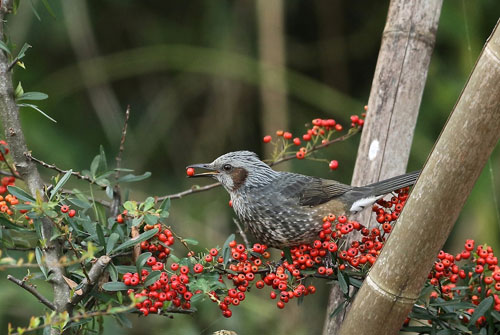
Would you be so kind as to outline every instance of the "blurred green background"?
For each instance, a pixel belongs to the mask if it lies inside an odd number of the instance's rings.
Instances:
[[[131,186],[130,199],[142,200],[147,196],[176,193],[192,186],[194,181],[185,179],[185,166],[191,163],[208,162],[227,151],[247,149],[266,157],[262,136],[276,129],[290,130],[299,136],[304,130],[304,124],[314,118],[334,118],[346,125],[351,114],[360,114],[368,98],[389,1],[348,2],[339,0],[239,1],[214,0],[161,1],[103,0],[99,1],[49,0],[56,17],[50,16],[40,1],[22,0],[18,15],[8,17],[6,33],[19,48],[25,41],[33,46],[24,59],[26,70],[15,69],[15,83],[22,81],[25,91],[42,91],[50,97],[38,105],[58,122],[54,124],[33,110],[22,110],[21,114],[28,145],[34,156],[65,169],[86,170],[102,143],[111,163],[117,153],[126,105],[132,106],[123,165],[139,172],[152,171],[152,178]],[[433,54],[408,169],[421,168],[448,116],[486,39],[492,30],[500,14],[500,2],[496,0],[458,0],[444,2],[435,50]],[[281,312],[268,297],[268,290],[251,293],[243,304],[236,308],[231,319],[223,318],[216,306],[209,302],[198,304],[200,312],[193,316],[175,315],[173,319],[152,316],[140,319],[132,315],[133,329],[122,329],[108,319],[104,334],[209,334],[218,329],[234,330],[239,334],[319,334],[322,328],[328,291],[327,284],[319,283],[318,294],[306,299],[301,306],[291,303]],[[457,252],[467,237],[499,248],[500,244],[498,202],[500,195],[500,153],[498,147],[477,183],[445,248],[449,252]],[[173,201],[169,221],[179,235],[200,240],[200,249],[220,245],[235,230],[226,192],[222,188]],[[0,277],[0,333],[6,332],[7,322],[24,326],[31,315],[43,313],[43,309],[33,297],[6,280],[4,272]],[[331,173],[325,164],[311,161],[292,162],[284,169],[350,182],[359,141],[358,137],[325,150],[322,157],[340,160],[340,169]],[[259,61],[277,64],[259,74]],[[44,282],[38,282],[42,291],[50,296],[50,290]],[[54,172],[40,169],[47,181]],[[284,81],[280,80],[280,64],[284,66]],[[73,186],[88,189],[86,185],[75,182]]]

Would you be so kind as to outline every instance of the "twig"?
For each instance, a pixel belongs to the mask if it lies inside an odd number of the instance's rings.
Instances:
[[[110,256],[105,255],[98,258],[97,260],[92,266],[88,273],[87,278],[83,279],[81,286],[82,294],[80,295],[75,294],[71,300],[71,304],[74,305],[78,304],[86,295],[99,279],[103,273],[107,266],[111,260]]]
[[[125,114],[125,119],[123,127],[122,132],[118,153],[115,159],[116,161],[115,179],[118,181],[120,174],[120,170],[122,158],[122,154],[124,150],[124,144],[126,139],[128,122],[130,114],[130,105],[128,105]],[[119,183],[117,182],[113,189],[113,197],[110,210],[112,216],[118,215],[121,204],[121,195]]]
[[[12,282],[23,288],[29,292],[34,296],[42,303],[52,310],[56,310],[56,308],[53,303],[39,293],[33,285],[31,285],[27,284],[25,280],[20,280],[16,278],[11,275],[7,275],[7,279]]]
[[[4,161],[9,170],[11,175],[17,178],[22,179],[22,177],[20,175],[10,163],[9,163],[6,158]]]
[[[82,259],[81,255],[79,255],[79,253],[76,249],[71,241],[71,232],[70,234],[69,232],[70,236],[68,236],[65,234],[63,234],[71,249],[75,255],[76,258],[78,259]],[[82,271],[85,276],[87,280],[90,280],[89,275],[86,270],[85,265],[83,259],[80,263],[80,268],[81,266]]]
[[[246,246],[247,249],[250,249],[251,247],[248,239],[241,226],[239,222],[236,218],[233,218],[233,221],[236,225],[239,231],[239,233],[242,237]]]
[[[24,154],[29,160],[33,161],[46,168],[54,170],[60,173],[66,173],[70,170],[64,170],[52,164],[49,164],[39,159],[32,156],[31,152],[25,152]],[[77,178],[88,182],[91,184],[95,184],[95,181],[89,177],[83,175],[79,172],[72,171],[71,174]],[[103,188],[104,190],[104,187],[100,187]]]
[[[216,187],[222,185],[218,182],[201,187],[197,186],[191,187],[193,188],[178,193],[167,195],[159,197],[156,197],[156,201],[162,201],[166,199],[178,199],[183,197],[184,196],[209,190]]]

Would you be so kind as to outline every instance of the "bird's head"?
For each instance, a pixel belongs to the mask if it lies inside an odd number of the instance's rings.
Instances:
[[[219,181],[229,193],[235,192],[243,188],[249,188],[263,186],[275,179],[278,173],[272,169],[265,163],[261,161],[255,153],[248,151],[238,151],[225,154],[215,159],[212,163],[204,164],[192,164],[186,168],[201,168],[210,171],[193,175],[190,177],[211,177]]]

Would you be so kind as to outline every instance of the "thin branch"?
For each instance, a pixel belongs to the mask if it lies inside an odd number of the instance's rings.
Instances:
[[[246,246],[247,249],[250,249],[251,247],[248,239],[241,226],[239,222],[240,221],[235,218],[233,218],[233,221],[236,225],[239,231],[239,233],[242,237]]]
[[[163,196],[155,198],[157,202],[162,201],[166,199],[178,199],[183,197],[184,196],[209,190],[216,187],[222,185],[218,182],[204,186],[200,187],[201,186],[194,186],[191,188],[187,190],[177,193]]]
[[[39,159],[32,156],[31,152],[25,152],[24,154],[29,160],[33,161],[46,168],[51,169],[64,174],[68,172],[70,170],[64,170],[52,164],[49,164]],[[79,172],[72,171],[71,174],[77,178],[88,182],[91,184],[95,184],[95,181],[89,177],[88,176],[84,176]],[[103,188],[105,187],[100,187]]]
[[[71,300],[71,304],[74,305],[78,304],[98,281],[104,271],[111,260],[110,256],[105,255],[98,258],[97,260],[92,266],[88,274],[87,278],[83,279],[81,287],[82,291],[83,291],[81,295],[76,295],[78,294],[73,295]]]
[[[122,158],[122,154],[124,150],[124,144],[126,139],[128,122],[130,114],[130,105],[128,105],[125,114],[125,119],[123,127],[122,132],[118,153],[115,159],[116,161],[115,179],[118,181],[120,174],[120,170]],[[117,181],[113,189],[113,197],[110,210],[112,216],[118,215],[121,204],[121,197],[120,186]]]
[[[23,288],[36,297],[39,301],[45,305],[50,309],[54,311],[56,310],[56,308],[53,303],[39,293],[33,285],[31,285],[27,284],[25,280],[20,280],[16,278],[11,275],[7,275],[7,279],[12,282]]]

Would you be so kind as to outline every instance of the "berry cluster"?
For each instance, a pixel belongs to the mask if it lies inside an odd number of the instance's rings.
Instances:
[[[143,230],[147,231],[156,228],[159,230],[149,241],[144,241],[140,243],[141,250],[145,252],[149,251],[161,261],[165,260],[171,252],[170,246],[174,244],[175,239],[171,230],[163,227],[160,223],[153,225],[146,225]],[[163,264],[161,267],[163,268]]]
[[[72,218],[73,217],[76,215],[76,210],[74,209],[69,209],[71,208],[67,205],[62,205],[60,209],[60,211],[64,214],[66,214],[67,212],[68,217]]]
[[[273,144],[282,147],[277,152],[277,156],[272,159],[277,160],[289,154],[293,154],[296,158],[300,160],[305,158],[320,145],[324,146],[333,143],[334,139],[332,139],[334,133],[343,131],[343,126],[335,121],[334,119],[322,119],[318,118],[313,120],[312,121],[312,127],[308,128],[305,133],[300,137],[294,137],[292,133],[287,131],[279,130],[275,133],[279,140]],[[351,118],[351,129],[359,129],[364,125],[364,120],[357,115],[353,115]],[[329,169],[334,170],[338,169],[338,161],[334,160],[328,161]],[[272,143],[272,135],[266,135],[263,139],[263,143]],[[294,147],[301,147],[297,150],[291,149]],[[192,171],[187,171],[189,176]],[[304,140],[305,145],[302,144]]]
[[[134,294],[134,297],[139,300],[144,299],[136,304],[136,308],[146,317],[149,313],[156,313],[163,307],[165,302],[171,302],[173,306],[188,310],[191,306],[190,300],[193,295],[188,289],[187,285],[190,280],[188,276],[189,269],[187,266],[180,269],[180,274],[174,274],[170,275],[166,272],[161,272],[159,279],[155,281],[148,286],[144,287],[148,280],[150,273],[147,269],[142,269],[141,274],[128,272],[124,274],[123,279],[124,284],[128,286],[135,287],[139,286],[143,287],[138,293],[134,288],[130,288],[127,294]],[[153,262],[153,272],[157,263],[155,257],[150,257],[147,261],[148,265]],[[163,263],[160,262],[161,268],[163,268]],[[156,270],[161,270],[157,268]]]
[[[480,245],[475,247],[475,240],[467,240],[462,251],[454,256],[441,250],[438,256],[433,268],[428,276],[429,284],[433,286],[433,291],[429,294],[431,299],[441,298],[448,301],[454,300],[458,302],[462,302],[471,303],[476,306],[480,304],[485,298],[493,296],[493,309],[500,312],[500,268],[498,265],[498,260],[490,246],[486,246]],[[468,323],[470,317],[474,312],[476,308],[466,308],[462,317],[462,322]],[[483,315],[477,319],[475,325],[480,328],[486,325],[486,317]],[[462,265],[457,262],[469,260]]]

